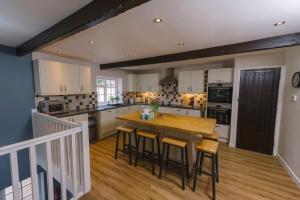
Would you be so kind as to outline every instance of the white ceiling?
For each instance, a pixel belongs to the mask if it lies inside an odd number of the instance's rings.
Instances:
[[[205,48],[247,41],[291,33],[300,32],[300,0],[206,0],[153,0],[149,2],[91,28],[50,46],[46,47],[43,51],[56,54],[59,51],[63,51],[62,55],[78,58],[99,63],[106,63],[161,55]],[[164,21],[159,24],[152,23],[155,17],[161,17]],[[285,25],[276,27],[272,24],[283,20],[287,22]],[[184,42],[185,46],[177,46],[178,42]],[[90,39],[96,42],[93,45],[89,44]]]
[[[28,40],[40,33],[71,14],[90,2],[92,0],[0,0],[0,44],[15,47]]]

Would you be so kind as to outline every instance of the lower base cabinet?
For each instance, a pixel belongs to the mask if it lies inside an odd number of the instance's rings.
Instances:
[[[215,130],[219,132],[219,141],[226,143],[228,143],[230,138],[230,126],[228,125],[223,125],[217,124]]]

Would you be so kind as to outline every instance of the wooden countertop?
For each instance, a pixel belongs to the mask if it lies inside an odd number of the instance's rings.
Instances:
[[[212,134],[215,128],[216,124],[216,119],[202,118],[196,117],[184,116],[169,114],[160,114],[161,116],[152,120],[144,120],[140,118],[140,113],[138,112],[130,112],[132,113],[118,115],[116,118],[119,119],[142,124],[147,125],[160,127],[174,129],[196,135],[200,135],[199,134],[208,136]]]

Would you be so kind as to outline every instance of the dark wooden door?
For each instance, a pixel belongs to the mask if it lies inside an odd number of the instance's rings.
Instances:
[[[238,148],[240,148],[254,151],[267,154],[272,154],[273,152],[275,125],[277,109],[277,104],[280,76],[280,68],[273,68],[269,69],[249,70],[242,70],[240,78],[239,99],[238,113],[237,134],[237,139],[236,144]]]

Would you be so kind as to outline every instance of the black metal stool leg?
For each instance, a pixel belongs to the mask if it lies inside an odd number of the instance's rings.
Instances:
[[[129,153],[129,164],[131,165],[132,164],[132,160],[131,149],[131,133],[128,133],[128,141],[129,139],[128,143],[129,147],[128,145]]]
[[[120,133],[121,132],[117,131],[117,137],[116,141],[115,154],[115,159],[117,159],[118,153],[118,149],[119,141]]]
[[[166,170],[168,168],[169,158],[170,145],[168,144],[167,143],[167,147],[166,160],[166,164],[165,162]]]
[[[134,130],[135,140],[135,148],[137,149],[138,138],[137,133],[137,129]]]
[[[127,133],[123,132],[123,155],[125,153],[126,145],[126,134]]]
[[[145,149],[146,143],[146,139],[147,138],[143,137],[143,152],[142,156],[143,154],[143,159],[145,159]]]
[[[218,184],[219,180],[219,171],[218,167],[219,169],[218,164],[218,153],[217,151],[215,159],[216,167],[216,181]]]
[[[154,150],[154,141],[155,143],[154,139],[150,139],[152,140],[152,152],[151,156],[152,160],[152,173],[154,176],[155,172],[155,165]]]
[[[138,136],[137,139],[136,148],[136,152],[135,165],[136,168],[138,160],[139,153],[139,149],[140,137],[142,136]]]
[[[164,142],[163,144],[161,157],[161,161],[159,175],[160,180],[162,176],[162,171],[164,163],[163,160],[164,162],[164,157],[166,145]]]
[[[185,149],[185,153],[186,165],[186,175],[188,179],[189,177],[189,164],[188,153],[188,149],[186,145]]]
[[[160,145],[160,141],[158,135],[157,137],[157,147],[158,155],[159,163],[159,167],[161,164],[161,158]]]
[[[184,161],[184,148],[181,148],[181,161],[182,175],[182,188],[184,191],[185,187],[185,176]]]
[[[197,151],[196,161],[195,166],[195,170],[193,184],[193,191],[195,192],[196,185],[198,172],[199,168],[200,156],[200,151]]]
[[[215,180],[216,182],[215,175],[215,155],[212,154],[212,158],[211,156],[212,162],[212,199],[215,200]]]
[[[202,169],[204,157],[204,153],[203,152],[199,153],[201,154],[200,157],[200,167],[199,174],[201,177],[202,171]]]

